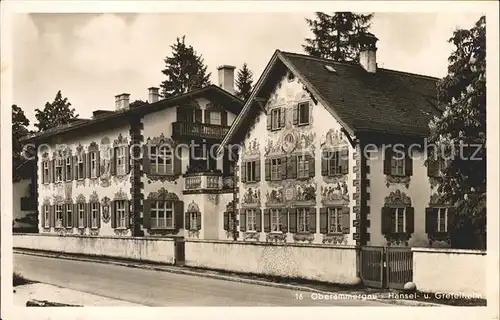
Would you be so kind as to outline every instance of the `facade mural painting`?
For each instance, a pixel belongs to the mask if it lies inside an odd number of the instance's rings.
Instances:
[[[175,157],[176,148],[177,144],[174,140],[170,138],[165,136],[163,132],[158,136],[152,137],[148,137],[145,144],[145,147],[152,146],[168,146],[168,149],[172,151]],[[173,171],[172,174],[155,174],[150,170],[146,170],[145,174],[148,180],[149,185],[151,181],[172,182],[177,185],[177,181],[180,177],[180,174],[176,174]],[[200,181],[200,187],[201,185],[201,179]]]
[[[185,228],[188,232],[188,237],[193,238],[199,238],[200,234],[201,224],[202,223],[201,219],[201,213],[198,205],[192,199],[192,201],[188,206],[187,210],[185,214]]]
[[[261,200],[260,189],[252,188],[248,188],[246,192],[244,193],[241,205],[243,207],[249,206],[256,207],[260,207]]]
[[[218,194],[208,194],[207,197],[208,201],[209,201],[215,205],[218,205],[220,201],[220,195]]]
[[[101,148],[100,155],[100,181],[101,187],[108,188],[111,184],[111,171],[112,153],[112,149],[110,144],[110,140],[108,137],[104,137],[101,141],[100,150]]]
[[[245,143],[242,154],[244,159],[245,158],[260,157],[260,145],[256,137],[254,139]]]
[[[111,216],[111,199],[108,197],[103,197],[102,201],[101,199],[102,215],[102,222],[106,224],[110,222]]]
[[[402,192],[399,189],[392,192],[387,196],[385,197],[384,206],[382,209],[382,230],[388,246],[408,246],[408,242],[414,230],[414,210],[411,199],[406,193]]]
[[[321,202],[325,205],[333,203],[339,203],[346,206],[349,205],[349,201],[350,201],[349,197],[348,188],[346,181],[346,179],[339,179],[326,186],[321,186]]]
[[[408,190],[411,181],[411,177],[409,176],[402,176],[386,175],[386,187],[390,187],[392,185],[404,185]]]

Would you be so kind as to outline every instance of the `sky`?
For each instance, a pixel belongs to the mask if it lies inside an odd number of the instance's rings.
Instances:
[[[178,36],[186,35],[186,43],[193,46],[198,53],[203,55],[204,61],[212,75],[211,82],[217,84],[217,66],[227,64],[239,67],[245,62],[253,72],[255,84],[275,50],[303,53],[302,44],[311,33],[305,21],[305,17],[313,17],[313,13],[148,13],[105,14],[87,13],[40,13],[36,14],[16,14],[13,26],[13,102],[22,108],[33,126],[35,121],[34,110],[53,100],[58,90],[67,98],[81,118],[90,118],[94,109],[114,110],[114,95],[129,92],[131,101],[138,99],[147,100],[147,88],[158,85],[165,79],[161,71],[164,66],[164,58],[171,54],[171,46]],[[457,12],[429,13],[375,13],[370,31],[378,37],[377,63],[384,68],[440,77],[446,75],[447,59],[454,48],[447,42],[456,28],[471,28],[479,18],[481,14]]]

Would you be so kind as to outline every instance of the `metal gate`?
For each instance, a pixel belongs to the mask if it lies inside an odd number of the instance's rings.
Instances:
[[[360,253],[360,275],[364,285],[369,287],[384,288],[402,289],[406,283],[412,281],[413,277],[413,259],[411,248],[407,247],[380,247],[362,246]]]

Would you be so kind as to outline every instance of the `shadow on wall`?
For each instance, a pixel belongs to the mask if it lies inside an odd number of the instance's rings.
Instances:
[[[23,217],[14,219],[13,222],[12,229],[13,227],[13,233],[38,233],[38,213],[34,212],[33,213],[29,213],[27,214]]]

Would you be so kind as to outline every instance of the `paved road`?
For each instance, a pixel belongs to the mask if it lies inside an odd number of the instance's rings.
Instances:
[[[285,289],[186,275],[177,274],[166,272],[125,267],[116,265],[77,261],[26,255],[22,254],[14,254],[14,270],[29,279],[98,295],[127,301],[148,306],[387,306],[373,301],[351,300],[340,300],[320,301],[311,297],[311,293],[302,292],[303,300],[295,298],[301,292]]]

